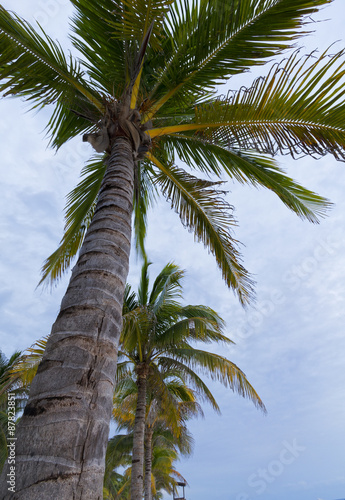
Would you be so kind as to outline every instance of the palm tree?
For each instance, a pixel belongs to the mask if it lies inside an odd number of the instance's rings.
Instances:
[[[24,353],[17,351],[11,355],[8,360],[0,350],[0,472],[5,463],[8,453],[9,421],[9,413],[8,396],[11,395],[11,400],[15,404],[10,406],[14,413],[11,416],[11,428],[15,428],[25,406],[28,396],[30,385],[36,373],[38,365],[42,357],[46,343],[46,339],[39,340]],[[13,422],[13,416],[15,416],[15,420]]]
[[[218,412],[219,408],[212,394],[198,374],[204,373],[221,382],[243,396],[251,399],[255,405],[264,410],[264,405],[242,371],[225,357],[198,348],[193,344],[200,343],[222,342],[229,345],[233,342],[222,333],[224,326],[222,319],[209,307],[198,305],[183,306],[179,300],[182,296],[182,285],[183,271],[174,264],[167,264],[156,278],[150,292],[148,272],[149,263],[145,260],[137,295],[127,285],[123,310],[123,327],[120,339],[118,367],[119,377],[130,369],[134,371],[137,388],[135,418],[133,429],[133,446],[131,480],[131,500],[141,500],[143,493],[143,481],[145,438],[145,425],[146,429],[147,446],[151,448],[150,421],[155,416],[154,407],[152,416],[148,410],[148,395],[153,393],[153,401],[158,401],[163,408],[166,415],[171,417],[172,421],[177,414],[175,404],[176,394],[185,394],[191,403],[191,394],[178,392],[174,382],[175,393],[168,390],[169,384],[177,374],[203,397],[208,400]],[[148,474],[151,464],[147,463]]]
[[[156,476],[163,475],[170,478],[165,485],[169,492],[175,480],[158,468],[159,461],[154,459],[162,454],[161,449],[172,449],[171,457],[176,457],[177,451],[185,456],[191,453],[193,440],[186,427],[186,421],[192,417],[203,415],[201,407],[197,402],[197,397],[194,391],[188,387],[181,378],[181,374],[177,372],[160,372],[161,379],[164,384],[164,393],[163,402],[157,387],[151,387],[148,379],[146,398],[146,409],[144,439],[144,500],[150,500],[157,492],[157,484],[161,483]],[[126,430],[133,439],[137,404],[138,388],[132,372],[118,381],[114,399],[113,417],[118,426],[118,430]]]
[[[297,38],[306,33],[303,22],[330,0],[195,0],[191,3],[180,0],[121,1],[117,0],[70,0],[75,7],[71,40],[79,57],[64,54],[60,45],[49,37],[39,26],[36,30],[22,19],[0,6],[0,90],[2,94],[24,98],[36,109],[47,107],[53,111],[47,127],[52,146],[58,149],[71,138],[83,134],[99,154],[83,170],[84,178],[68,197],[65,232],[58,250],[46,261],[42,277],[52,280],[59,277],[80,249],[79,256],[48,343],[46,352],[32,386],[29,400],[18,429],[17,498],[78,497],[101,498],[105,456],[116,366],[116,351],[121,330],[121,310],[127,274],[131,239],[131,217],[133,212],[137,247],[143,252],[147,208],[159,189],[179,214],[182,222],[214,255],[226,284],[235,290],[242,303],[248,303],[252,294],[252,280],[241,264],[239,253],[231,232],[235,222],[216,182],[201,179],[174,164],[177,157],[206,174],[225,175],[240,182],[265,187],[275,192],[287,206],[300,216],[316,222],[328,206],[327,201],[297,184],[283,173],[269,155],[288,153],[294,156],[332,154],[339,159],[345,158],[343,52],[303,58],[294,52],[281,66],[274,65],[267,78],[255,80],[252,86],[224,97],[216,96],[217,84],[265,62],[293,46]]]
[[[104,489],[104,500],[126,500],[130,498],[130,485],[131,469],[130,465],[133,442],[133,433],[127,434],[118,434],[109,440],[107,450]],[[155,433],[152,450],[152,496],[153,500],[160,498],[162,490],[172,494],[177,481],[184,480],[183,476],[174,469],[174,463],[178,457],[178,449],[181,448],[182,440],[180,439],[177,445],[175,435],[165,429],[158,428]],[[121,475],[118,471],[118,467],[127,467]]]
[[[0,471],[2,470],[8,455],[8,447],[9,427],[13,428],[15,426],[15,422],[27,396],[25,389],[17,378],[11,376],[11,370],[21,354],[19,351],[13,353],[9,359],[7,359],[3,352],[0,351]],[[11,394],[11,407],[9,407],[9,394]],[[9,409],[11,409],[11,415],[9,420]]]
[[[119,498],[124,500],[129,498],[130,488],[130,474],[131,452],[133,444],[133,436],[130,434],[118,434],[109,439],[107,448],[104,483],[103,491],[105,500],[114,500]],[[120,467],[125,469],[123,474],[119,473],[118,470]]]

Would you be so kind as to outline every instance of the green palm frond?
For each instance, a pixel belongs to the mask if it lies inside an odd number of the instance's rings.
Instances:
[[[196,369],[209,376],[213,380],[218,381],[243,397],[250,399],[257,407],[266,412],[265,406],[252,386],[248,381],[244,373],[232,362],[222,356],[186,346],[186,348],[178,348],[170,350],[170,355],[175,356],[192,370]]]
[[[141,277],[138,289],[138,300],[140,305],[143,306],[147,305],[148,301],[149,281],[148,269],[149,267],[152,263],[147,261],[147,259],[145,259],[143,264],[142,267],[141,273]]]
[[[137,163],[134,174],[135,174],[134,196],[133,203],[133,211],[134,219],[133,223],[135,242],[137,252],[145,258],[145,250],[144,245],[147,229],[147,213],[149,208],[155,204],[157,192],[153,181],[151,168],[150,167],[150,163],[146,161],[141,161]]]
[[[148,1],[142,0],[118,0],[114,6],[114,13],[118,16],[110,22],[114,29],[114,37],[121,40],[132,41],[136,43],[140,42],[148,31],[153,22],[153,29],[150,38],[150,46],[155,50],[159,50],[161,46],[162,32],[162,28],[163,22],[169,10],[170,6],[175,0],[152,0]]]
[[[278,153],[289,154],[294,157],[305,155],[319,157],[329,153],[337,159],[345,160],[345,107],[344,103],[345,89],[345,71],[344,51],[331,55],[326,52],[316,59],[313,54],[302,58],[297,51],[281,64],[273,66],[267,77],[256,79],[252,87],[231,93],[225,98],[196,106],[195,129],[201,138],[206,138],[215,143],[235,148],[250,149],[273,155]]]
[[[95,210],[96,202],[102,179],[104,175],[106,167],[106,162],[99,160],[91,162],[84,167],[81,173],[85,178],[67,195],[67,199],[65,213],[65,231],[59,247],[52,255],[47,258],[42,268],[42,276],[40,284],[47,279],[51,284],[62,276],[81,247],[86,232],[88,228]]]
[[[149,299],[149,303],[152,307],[154,314],[158,316],[163,315],[161,310],[163,306],[167,314],[171,314],[175,307],[180,308],[178,300],[182,298],[182,282],[185,272],[178,266],[173,263],[168,263],[157,276],[153,284]],[[171,305],[172,309],[169,309]]]
[[[164,373],[161,373],[156,365],[152,364],[149,374],[148,381],[148,386],[154,390],[154,397],[156,401],[158,401],[160,410],[163,410],[165,423],[178,437],[179,433],[179,427],[180,423],[179,420],[178,407],[176,399],[176,393],[174,394],[169,391],[169,386],[167,386]]]
[[[81,100],[88,105],[91,111],[103,110],[103,106],[91,88],[85,82],[78,62],[74,61],[72,57],[66,58],[59,44],[53,40],[41,30],[41,35],[37,32],[25,21],[18,16],[11,14],[0,5],[0,45],[1,49],[0,64],[0,78],[4,80],[0,87],[1,91],[9,94],[24,97],[40,107],[63,100],[78,106]]]
[[[147,342],[147,338],[149,334],[150,327],[152,324],[152,316],[146,307],[139,306],[135,309],[126,313],[123,317],[123,325],[120,339],[121,349],[132,358],[138,356],[142,360],[143,351],[142,350],[143,345]]]
[[[21,351],[15,351],[8,360],[1,350],[0,351],[0,409],[7,409],[7,401],[3,403],[2,397],[10,390],[15,390],[18,388],[18,384],[19,376],[13,376],[12,371],[13,367],[21,357],[22,353]]]
[[[155,344],[158,349],[165,349],[169,352],[169,346],[175,346],[187,338],[191,340],[205,342],[205,343],[218,342],[223,342],[229,344],[233,343],[229,338],[222,334],[219,326],[216,321],[207,319],[203,317],[194,316],[189,318],[178,321],[166,329],[163,334],[159,334],[155,336]]]
[[[74,45],[84,57],[82,64],[87,68],[89,76],[96,84],[101,92],[106,92],[117,97],[121,96],[124,87],[126,74],[126,53],[123,40],[117,38],[112,22],[116,21],[120,23],[121,15],[114,0],[103,0],[95,2],[88,0],[70,0],[75,8],[75,12],[72,18],[72,28],[76,36],[72,36],[71,38]]]
[[[178,370],[185,381],[189,384],[193,386],[197,395],[205,401],[209,403],[216,412],[220,413],[220,409],[214,397],[209,389],[203,380],[199,376],[196,372],[185,363],[175,358],[170,357],[162,355],[159,358],[158,365],[163,371],[168,370]]]
[[[195,239],[202,242],[215,257],[224,279],[229,287],[236,291],[242,304],[248,303],[253,294],[253,283],[248,274],[241,264],[239,253],[236,247],[237,241],[232,237],[231,230],[236,224],[230,212],[232,207],[225,202],[219,189],[215,189],[215,185],[220,184],[201,180],[176,167],[165,165],[156,160],[156,164],[161,171],[157,173],[156,181],[165,197],[171,202],[171,206],[176,210],[180,217],[182,224],[194,232]]]
[[[263,187],[274,192],[286,206],[300,217],[314,223],[318,223],[320,218],[324,217],[332,204],[327,199],[307,189],[285,174],[282,168],[277,165],[275,159],[253,152],[243,151],[230,148],[218,140],[214,141],[212,137],[206,137],[191,135],[176,134],[166,138],[166,142],[174,146],[181,159],[203,171],[220,175],[221,170],[232,179],[242,184],[247,184],[257,187]]]
[[[123,351],[119,350],[118,353],[118,359],[116,377],[116,384],[126,388],[126,390],[131,390],[133,376],[133,372],[130,366],[130,360],[127,359],[127,357]]]
[[[138,307],[139,305],[137,301],[136,294],[132,289],[130,285],[127,283],[125,287],[124,299],[123,308],[123,313],[121,314],[125,315],[126,313],[131,311]]]
[[[38,366],[42,359],[48,340],[48,336],[38,340],[21,355],[16,361],[10,371],[11,375],[14,379],[19,379],[22,387],[25,388],[29,388],[31,384],[33,379],[36,374]]]
[[[150,99],[157,99],[150,117],[171,98],[170,109],[182,107],[190,100],[190,96],[197,100],[214,91],[214,87],[229,76],[246,71],[253,66],[262,64],[291,46],[296,39],[307,32],[303,27],[307,18],[332,0],[215,0],[211,2],[204,0],[189,2],[179,0],[174,3],[166,22],[167,37],[170,43],[165,45],[168,52],[167,61],[158,74],[156,84],[150,94]]]
[[[112,470],[122,465],[128,465],[130,462],[130,457],[131,449],[133,445],[133,438],[132,434],[119,434],[109,439],[107,448],[106,457],[106,469]]]

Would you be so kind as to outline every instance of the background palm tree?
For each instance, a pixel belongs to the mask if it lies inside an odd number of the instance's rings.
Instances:
[[[12,376],[11,372],[17,360],[20,358],[21,352],[16,352],[8,359],[0,350],[0,471],[1,471],[8,455],[8,443],[7,439],[9,436],[9,417],[8,393],[14,394],[14,399],[11,398],[14,404],[11,408],[15,415],[15,421],[12,420],[13,415],[11,415],[10,423],[14,426],[21,410],[23,409],[27,395],[26,390],[20,382],[19,378]]]
[[[149,500],[157,494],[157,484],[163,484],[156,476],[170,478],[165,487],[169,492],[174,485],[174,478],[165,471],[161,470],[158,465],[163,463],[157,457],[165,456],[162,450],[171,450],[170,458],[173,462],[179,453],[185,456],[191,454],[193,440],[186,426],[187,420],[203,414],[201,407],[197,402],[197,397],[194,391],[187,386],[178,372],[160,373],[165,386],[165,391],[163,399],[156,387],[151,387],[149,380],[147,385],[144,447],[144,470],[143,479],[145,500]],[[130,375],[117,382],[114,401],[113,417],[117,424],[119,431],[125,429],[133,437],[137,403],[138,387],[133,377],[134,373],[132,371]]]
[[[133,293],[127,285],[123,310],[123,327],[120,339],[118,366],[118,375],[127,374],[128,367],[134,371],[137,388],[135,418],[133,429],[133,449],[131,479],[131,500],[141,500],[143,493],[143,480],[145,440],[145,425],[146,429],[147,446],[151,447],[150,426],[150,410],[148,398],[159,402],[171,424],[177,414],[175,403],[177,392],[172,397],[168,385],[177,374],[203,398],[209,401],[215,409],[219,411],[219,407],[210,391],[198,374],[203,373],[220,382],[253,401],[255,405],[264,410],[263,403],[240,369],[225,357],[200,349],[198,343],[222,342],[229,345],[233,342],[222,333],[224,326],[222,319],[211,309],[203,305],[181,305],[183,271],[174,264],[167,264],[156,278],[150,291],[148,272],[149,263],[145,262],[142,268],[141,278],[137,294]],[[120,414],[124,408],[119,407]],[[185,392],[190,398],[191,393]]]
[[[267,78],[255,81],[248,92],[241,90],[224,98],[215,98],[215,87],[218,82],[265,62],[289,47],[303,32],[303,20],[329,0],[293,0],[199,1],[189,4],[177,1],[132,2],[73,0],[76,11],[73,21],[73,42],[83,60],[65,57],[59,45],[42,32],[37,32],[16,16],[0,7],[0,91],[25,98],[38,107],[55,104],[48,128],[52,135],[52,145],[59,148],[70,138],[84,132],[97,151],[106,153],[84,169],[85,178],[69,197],[65,234],[58,250],[46,263],[44,276],[58,277],[83,243],[83,247],[51,336],[42,366],[33,384],[29,404],[21,422],[19,455],[27,459],[18,461],[19,491],[28,500],[26,488],[36,483],[30,490],[33,497],[45,494],[45,478],[49,477],[49,488],[53,488],[52,477],[64,485],[63,489],[69,497],[77,490],[89,491],[90,499],[100,495],[116,358],[116,348],[121,329],[121,306],[128,267],[133,202],[138,247],[142,248],[147,203],[152,199],[150,188],[158,187],[179,212],[182,220],[214,254],[227,284],[236,290],[242,302],[248,302],[252,291],[251,280],[239,261],[238,251],[228,229],[235,224],[216,186],[174,166],[175,154],[206,173],[225,174],[242,182],[264,186],[274,191],[285,204],[301,216],[315,221],[327,205],[325,200],[304,189],[282,173],[273,160],[257,153],[278,153],[322,155],[330,152],[337,158],[344,158],[344,116],[341,53],[316,59],[291,56],[283,67],[274,67]],[[51,434],[61,437],[53,452],[59,459],[59,470],[43,459],[52,441]],[[68,429],[63,423],[70,415],[73,406],[73,423]],[[71,450],[84,450],[75,456]]]

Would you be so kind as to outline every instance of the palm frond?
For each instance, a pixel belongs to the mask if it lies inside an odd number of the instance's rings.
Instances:
[[[308,32],[303,28],[306,19],[332,0],[229,0],[199,1],[187,2],[180,0],[173,4],[165,24],[169,43],[165,44],[170,50],[167,61],[158,73],[156,83],[149,98],[156,101],[146,118],[151,119],[165,103],[174,98],[170,106],[178,108],[189,102],[192,95],[197,100],[213,93],[216,85],[233,75],[247,71],[250,67],[263,64],[269,59],[279,54],[284,50],[291,47],[294,41]]]
[[[182,299],[182,280],[184,276],[184,271],[173,263],[168,263],[157,276],[153,284],[149,299],[149,303],[152,307],[155,314],[159,316],[160,310],[163,306],[167,307],[170,305],[179,307],[179,303],[175,299]]]
[[[63,237],[57,250],[50,256],[46,260],[42,268],[42,276],[40,284],[47,280],[50,284],[59,279],[68,268],[71,262],[76,255],[81,246],[95,210],[96,202],[102,179],[104,175],[107,163],[102,160],[95,160],[86,165],[82,171],[81,175],[86,177],[67,195],[67,201],[65,211],[65,229]]]
[[[149,161],[141,161],[137,163],[135,170],[135,182],[133,202],[133,210],[134,220],[133,224],[136,250],[140,254],[145,258],[145,249],[144,245],[147,229],[147,215],[149,207],[153,205],[155,201],[157,192],[152,178],[152,174]]]
[[[248,303],[253,294],[253,283],[247,272],[240,263],[240,257],[236,246],[237,242],[232,236],[230,231],[236,224],[230,212],[231,208],[221,196],[221,192],[213,186],[218,184],[201,180],[176,167],[164,165],[156,158],[150,155],[150,159],[156,164],[160,171],[156,177],[156,182],[160,187],[164,196],[171,202],[172,207],[179,213],[182,224],[194,232],[195,239],[202,242],[215,257],[226,284],[236,292],[242,304]]]
[[[145,307],[148,303],[149,278],[148,271],[149,266],[153,263],[149,262],[145,259],[143,264],[142,267],[141,273],[141,277],[138,289],[138,300],[140,305]]]
[[[293,157],[307,155],[318,158],[330,153],[337,159],[345,161],[345,128],[344,124],[345,114],[345,50],[332,55],[327,51],[317,58],[314,53],[301,58],[297,51],[281,64],[274,65],[267,77],[256,79],[252,87],[231,93],[226,97],[196,107],[195,129],[201,137],[209,139],[215,144],[219,143],[228,147],[250,149],[273,155],[278,153],[289,154]],[[190,129],[190,125],[186,125],[186,130]]]
[[[78,105],[78,99],[88,103],[91,110],[99,111],[103,110],[103,105],[97,98],[95,93],[85,81],[78,62],[74,61],[72,57],[66,59],[60,45],[54,41],[41,29],[41,34],[35,31],[31,25],[15,14],[11,14],[0,5],[0,78],[5,80],[0,87],[1,91],[7,94],[16,95],[25,98],[39,107],[64,100]]]
[[[277,165],[275,160],[261,154],[229,148],[220,140],[214,141],[212,137],[202,137],[198,135],[175,134],[164,139],[169,145],[174,147],[180,159],[197,168],[208,173],[214,173],[221,176],[221,170],[232,179],[242,184],[249,184],[255,187],[263,187],[274,192],[286,206],[300,217],[314,223],[318,223],[320,218],[325,216],[331,205],[327,199],[307,189],[291,178]]]
[[[22,387],[27,388],[31,385],[33,379],[36,374],[37,370],[39,364],[42,359],[47,344],[48,336],[38,340],[19,357],[16,361],[11,369],[11,375],[15,378],[19,377]]]
[[[146,307],[139,306],[135,309],[126,313],[123,317],[123,325],[120,338],[121,349],[125,352],[132,358],[138,356],[142,360],[142,346],[147,342],[147,338],[149,334],[150,327],[152,324],[152,316]]]
[[[266,412],[265,406],[253,387],[248,381],[244,373],[236,365],[226,358],[213,353],[193,348],[192,347],[170,349],[170,355],[175,357],[193,370],[197,370],[215,380],[220,382],[226,387],[228,387],[242,396],[251,400],[255,406]]]
[[[223,342],[227,344],[232,344],[233,342],[226,336],[222,334],[219,325],[216,321],[208,319],[204,317],[196,316],[192,316],[187,319],[183,319],[175,323],[166,329],[163,334],[159,334],[155,336],[155,343],[157,350],[164,349],[168,352],[170,346],[174,347],[180,345],[178,344],[187,338],[191,340],[207,343],[216,342]]]
[[[135,309],[139,305],[137,301],[136,294],[132,289],[131,286],[127,283],[125,287],[124,297],[123,310],[122,314],[124,315],[129,312]]]
[[[150,45],[155,51],[160,49],[162,34],[162,25],[170,6],[175,0],[119,0],[115,8],[115,13],[120,17],[110,22],[114,29],[113,36],[118,39],[139,44],[146,34],[151,26],[153,27],[150,39]]]
[[[126,52],[123,39],[117,38],[112,23],[115,21],[120,22],[121,16],[118,3],[111,0],[105,0],[94,2],[87,0],[70,0],[75,8],[75,12],[72,18],[72,28],[76,36],[71,36],[72,42],[84,57],[83,64],[86,68],[90,77],[97,85],[100,92],[106,92],[111,95],[118,98],[121,96],[124,89],[126,74]]]
[[[163,371],[168,370],[178,370],[181,374],[186,382],[194,387],[196,392],[203,400],[208,402],[216,412],[220,413],[220,409],[214,397],[209,389],[205,383],[198,375],[195,371],[182,361],[175,358],[170,357],[161,355],[159,358],[158,365]]]

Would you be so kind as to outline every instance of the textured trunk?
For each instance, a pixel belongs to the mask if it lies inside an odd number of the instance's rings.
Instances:
[[[144,500],[151,500],[152,496],[151,478],[152,474],[152,440],[153,432],[151,428],[146,428],[145,437],[145,465],[144,488]]]
[[[15,473],[16,477],[15,494],[9,491],[6,476],[8,469],[3,472],[0,498],[20,500],[102,500],[105,451],[108,438],[117,355],[117,346],[122,323],[122,306],[124,289],[128,272],[131,232],[131,221],[133,190],[133,173],[134,169],[131,144],[126,138],[118,137],[115,141],[102,184],[94,217],[87,233],[56,321],[53,325],[47,348],[31,388],[30,397],[17,430]]]
[[[131,500],[142,500],[143,496],[143,481],[144,459],[144,444],[145,428],[146,406],[147,372],[144,365],[143,369],[139,369],[137,382],[138,388],[138,396],[133,435],[132,469],[131,476]]]

